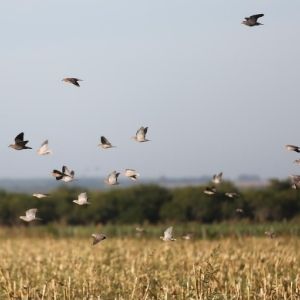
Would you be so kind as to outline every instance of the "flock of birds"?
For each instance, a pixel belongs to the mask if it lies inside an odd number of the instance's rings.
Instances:
[[[58,181],[69,182],[75,180],[75,171],[70,169],[64,165],[61,170],[54,169],[52,172],[52,176]],[[9,147],[16,150],[22,150],[33,149],[27,145],[29,141],[24,139],[24,133],[22,132],[16,136],[14,140],[14,144],[10,144]],[[31,208],[26,211],[24,216],[20,216],[20,219],[26,222],[30,222],[43,219],[36,217],[38,210],[37,208]],[[149,128],[141,126],[136,133],[132,138],[137,142],[141,143],[151,141],[145,137]],[[114,171],[109,174],[105,180],[104,180],[106,184],[114,186],[119,184],[118,178],[121,173],[116,171]],[[37,154],[43,156],[48,155],[54,153],[49,147],[48,140],[45,140],[37,150]],[[79,194],[77,199],[73,200],[74,203],[81,206],[84,205],[89,205],[87,193],[83,192]],[[133,181],[135,181],[139,178],[140,174],[136,170],[132,169],[125,169],[124,175]],[[99,147],[103,149],[108,149],[116,147],[112,145],[106,137],[102,136],[101,135]],[[101,233],[92,233],[93,242],[93,246],[106,238],[105,234]],[[78,81],[81,79],[73,78],[64,78],[63,81],[71,83],[79,87]],[[49,194],[41,193],[33,193],[32,195],[37,198],[41,199],[49,196]]]
[[[75,180],[75,174],[74,170],[70,170],[67,166],[62,166],[61,170],[54,169],[51,174],[56,180],[60,180],[67,183]],[[24,140],[24,133],[22,132],[16,136],[14,144],[8,146],[16,150],[20,150],[33,149],[27,145],[29,140]],[[213,185],[205,188],[204,193],[208,195],[214,195],[218,193],[216,186],[222,182],[223,173],[221,171],[219,174],[215,174],[212,179]],[[245,18],[242,24],[252,27],[255,26],[264,25],[257,20],[265,15],[264,14],[256,14]],[[24,216],[20,216],[20,219],[26,222],[30,222],[41,219],[36,216],[37,212],[37,208],[31,208],[26,211]],[[137,142],[141,143],[151,141],[145,137],[149,127],[140,127],[133,138]],[[114,171],[109,174],[105,180],[106,184],[114,186],[119,184],[118,178],[121,173],[116,171]],[[48,140],[45,140],[37,151],[37,155],[48,155],[53,153],[51,149],[49,149]],[[88,197],[86,192],[81,192],[73,202],[78,205],[89,205]],[[160,237],[163,241],[173,241],[177,240],[173,236],[173,227],[171,226],[164,231],[164,235]],[[135,169],[125,169],[124,175],[134,181],[136,181],[140,175]],[[103,149],[108,149],[116,147],[112,145],[110,141],[105,137],[101,135],[99,147]],[[102,233],[93,233],[91,236],[93,240],[92,245],[94,245],[106,239],[106,235]],[[61,81],[80,87],[79,82],[84,80],[76,78],[65,78]],[[293,185],[294,188],[300,188],[300,175],[292,175]],[[293,151],[300,153],[300,148],[292,145],[286,145],[287,149]],[[50,196],[48,194],[38,193],[34,193],[33,196],[40,199]],[[226,192],[225,195],[230,198],[235,198],[239,196],[236,192]],[[187,234],[182,237],[188,240],[192,238],[192,234]],[[140,234],[145,230],[137,226],[136,231]],[[236,213],[243,213],[242,208],[237,208]],[[275,234],[268,232],[265,233],[273,238]],[[300,163],[300,159],[295,162]]]

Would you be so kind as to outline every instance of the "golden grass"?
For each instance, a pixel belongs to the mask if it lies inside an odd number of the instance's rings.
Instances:
[[[274,240],[263,238],[227,239],[216,241],[179,241],[166,243],[159,240],[149,240],[109,238],[96,246],[92,247],[89,240],[81,239],[21,238],[0,240],[0,299],[109,299],[218,299],[300,299],[300,240],[296,238],[279,238]]]

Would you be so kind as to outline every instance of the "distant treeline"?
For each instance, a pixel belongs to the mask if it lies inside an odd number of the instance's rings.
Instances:
[[[267,187],[256,189],[252,188],[240,190],[230,182],[225,182],[218,186],[216,195],[204,195],[205,186],[169,189],[154,185],[139,185],[129,188],[113,188],[108,191],[88,191],[83,189],[65,187],[54,190],[48,198],[38,199],[26,194],[8,193],[0,190],[0,225],[14,225],[23,223],[19,218],[28,208],[38,208],[38,217],[42,218],[41,224],[52,223],[57,223],[70,225],[103,224],[140,224],[147,223],[151,224],[173,222],[193,222],[210,223],[227,221],[239,219],[248,219],[249,221],[262,222],[289,220],[300,217],[300,198],[299,191],[292,189],[288,181],[271,180]],[[87,206],[79,206],[72,202],[80,192],[87,192],[91,204]],[[225,195],[226,192],[235,192],[240,195],[235,198],[230,198]],[[240,212],[235,211],[240,208]]]

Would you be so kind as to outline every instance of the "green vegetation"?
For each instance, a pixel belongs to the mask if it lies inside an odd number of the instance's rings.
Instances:
[[[149,224],[172,223],[183,223],[192,222],[204,224],[226,222],[234,222],[241,221],[251,223],[259,223],[296,220],[300,218],[300,203],[298,191],[292,189],[287,181],[272,180],[266,188],[239,190],[231,182],[225,182],[221,184],[216,195],[210,196],[203,193],[205,187],[203,186],[169,189],[154,185],[139,185],[129,188],[113,188],[107,191],[87,191],[91,205],[87,206],[78,206],[72,202],[83,189],[63,187],[53,191],[49,198],[37,199],[30,195],[11,193],[0,191],[0,225],[12,225],[23,224],[19,218],[27,209],[35,207],[39,209],[38,216],[43,219],[39,224],[83,225],[108,224]],[[237,192],[240,196],[236,198],[225,197],[225,192]],[[243,209],[243,213],[236,213],[237,208]]]

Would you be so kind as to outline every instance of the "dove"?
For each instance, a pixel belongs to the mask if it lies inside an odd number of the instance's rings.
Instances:
[[[133,169],[125,169],[124,175],[134,181],[136,181],[140,175],[141,174],[137,173],[137,171]]]
[[[146,135],[148,130],[148,127],[139,127],[141,128],[137,130],[136,135],[132,138],[138,142],[146,142],[151,140],[146,139]]]
[[[109,185],[117,185],[119,184],[118,180],[118,176],[121,174],[116,171],[113,171],[113,172],[109,174],[105,180],[105,183]]]
[[[97,244],[105,239],[106,239],[106,235],[101,233],[99,234],[100,233],[95,233],[90,236],[94,239],[93,240],[92,245],[96,245]]]
[[[56,179],[57,180],[61,180],[65,182],[69,182],[74,180],[75,172],[72,170],[70,171],[67,166],[63,166],[61,171],[54,169],[52,173],[52,177],[53,175]]]
[[[79,81],[83,81],[83,80],[76,78],[65,78],[63,79],[62,80],[62,81],[73,84],[74,85],[78,87],[80,87],[79,83],[77,82]]]
[[[78,199],[72,201],[75,203],[79,205],[87,205],[91,203],[89,202],[88,201],[88,200],[86,192],[82,192],[84,193],[80,193],[78,196]]]
[[[16,150],[31,149],[33,148],[26,146],[28,142],[29,141],[24,141],[24,133],[22,132],[16,136],[15,139],[15,144],[12,144],[8,146]]]
[[[164,236],[159,237],[164,241],[173,241],[177,240],[173,238],[173,227],[171,226],[172,227],[168,227],[164,232]]]
[[[36,220],[43,220],[41,219],[36,217],[37,209],[38,208],[33,208],[31,209],[30,209],[25,212],[25,216],[20,216],[20,219],[24,220],[22,221],[30,222]]]
[[[264,25],[261,23],[257,22],[258,18],[260,18],[264,16],[264,14],[255,14],[257,15],[253,15],[249,17],[245,17],[245,20],[241,23],[243,24],[251,27],[253,26]]]
[[[48,140],[45,140],[41,145],[39,149],[37,151],[38,155],[47,155],[52,154],[52,150],[49,149],[48,144]]]

